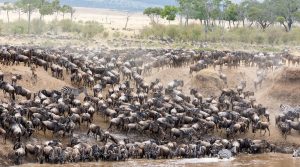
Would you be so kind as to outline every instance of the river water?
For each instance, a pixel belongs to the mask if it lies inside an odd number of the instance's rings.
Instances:
[[[68,164],[62,165],[65,167],[171,167],[175,166],[182,167],[300,167],[300,158],[293,158],[291,154],[282,154],[268,153],[270,154],[251,155],[247,155],[243,154],[231,159],[222,160],[215,158],[186,159],[181,159],[159,160],[147,160],[143,159],[139,160],[133,159],[123,162],[102,162],[104,161],[86,163]],[[38,166],[49,167],[60,166],[58,165],[46,164],[42,165],[38,164],[33,164],[24,164],[21,166],[28,167],[36,167]]]

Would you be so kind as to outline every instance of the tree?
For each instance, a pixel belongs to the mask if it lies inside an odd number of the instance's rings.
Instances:
[[[54,13],[53,9],[52,4],[47,1],[41,1],[39,8],[39,12],[41,17],[40,18],[41,21],[43,17],[47,15],[52,15]]]
[[[175,19],[178,12],[178,8],[174,6],[165,6],[161,13],[161,17],[164,18],[169,21],[169,23],[170,25],[170,21],[176,20]]]
[[[291,30],[292,26],[297,19],[299,19],[300,7],[300,0],[273,0],[273,3],[277,5],[275,7],[276,9],[277,21],[282,25],[286,28],[285,29],[287,32]]]
[[[70,12],[71,10],[71,6],[65,5],[63,5],[60,9],[60,11],[63,15],[63,20],[65,15],[67,13],[72,13]]]
[[[249,8],[248,11],[247,16],[249,21],[256,22],[257,22],[260,27],[264,30],[274,23],[276,19],[276,17],[274,13],[274,9],[273,2],[270,1],[272,0],[266,0],[261,3],[257,1],[253,2]]]
[[[56,20],[61,9],[60,2],[60,0],[53,0],[52,3],[52,8],[54,13],[56,13]]]
[[[73,8],[71,6],[69,10],[71,10],[69,12],[71,16],[71,21],[73,21],[74,12],[75,14],[76,10]]]
[[[148,8],[146,8],[143,13],[143,14],[148,16],[150,19],[152,23],[158,23],[159,17],[160,17],[162,12],[162,8],[158,7],[153,7],[155,8],[150,7]]]
[[[200,20],[201,24],[203,19],[204,21],[205,19],[205,23],[206,25],[206,21],[208,20],[208,13],[206,9],[206,4],[205,6],[206,1],[204,0],[200,0],[198,1],[194,1],[193,3],[193,7],[192,18],[198,20]]]
[[[8,2],[4,2],[4,5],[0,8],[2,8],[2,10],[6,11],[7,17],[8,24],[10,21],[9,16],[9,12],[13,10],[14,9],[12,4]]]
[[[30,26],[32,13],[40,6],[40,0],[19,0],[15,3],[20,3],[21,8],[24,13],[27,13],[28,17],[28,33],[30,33]]]
[[[14,5],[14,9],[17,10],[18,14],[18,20],[20,21],[22,9],[22,5],[21,1],[16,1]]]
[[[198,0],[177,0],[177,1],[179,4],[179,13],[182,14],[180,15],[185,17],[185,24],[187,27],[189,20],[189,19],[193,17],[195,12],[193,5],[194,2]]]
[[[231,26],[231,20],[234,26],[234,22],[238,20],[238,6],[237,4],[231,3],[225,11],[225,18],[228,22],[229,20],[229,26]]]

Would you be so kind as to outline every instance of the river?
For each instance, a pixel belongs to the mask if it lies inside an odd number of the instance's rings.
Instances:
[[[64,164],[64,167],[174,167],[186,167],[184,166],[193,167],[203,166],[206,167],[300,167],[300,158],[293,158],[291,154],[286,154],[268,153],[270,154],[249,155],[243,154],[231,159],[226,159],[222,160],[215,158],[186,159],[181,159],[159,160],[152,160],[140,159],[142,160],[132,159],[124,162],[105,162],[101,161],[97,162],[82,163],[72,164]],[[54,167],[59,165],[46,164],[42,165],[29,163],[30,164],[23,164],[22,167],[35,167],[39,166],[48,167]]]

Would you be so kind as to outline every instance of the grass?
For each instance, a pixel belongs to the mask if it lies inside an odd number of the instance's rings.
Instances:
[[[281,27],[274,26],[264,31],[260,29],[256,28],[248,28],[250,27],[240,28],[224,29],[218,26],[212,27],[207,28],[205,32],[205,27],[197,24],[192,24],[188,26],[174,25],[164,25],[156,24],[148,27],[144,27],[140,32],[142,37],[145,38],[153,37],[158,39],[165,38],[172,39],[176,41],[190,41],[211,42],[213,43],[221,41],[227,43],[245,43],[263,45],[263,44],[276,45],[286,44],[293,45],[298,45],[300,42],[300,27],[295,27],[288,33],[284,31]]]
[[[94,37],[97,35],[102,34],[106,31],[105,30],[104,26],[99,23],[94,21],[80,22],[74,22],[70,20],[67,19],[58,21],[56,20],[47,23],[42,20],[38,19],[33,19],[32,21],[31,19],[30,30],[30,34],[36,34],[38,35],[48,33],[58,34],[61,33],[70,33],[78,37],[78,36],[89,39]],[[4,22],[0,20],[0,33],[8,35],[13,34],[27,34],[28,32],[28,24],[27,20],[21,20],[23,19],[15,21],[8,23],[4,23]],[[107,36],[107,34],[103,35],[101,36]]]

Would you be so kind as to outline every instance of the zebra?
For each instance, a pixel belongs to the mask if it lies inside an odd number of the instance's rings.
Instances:
[[[63,86],[65,87],[62,87],[61,91],[63,96],[76,97],[80,95],[81,93],[85,93],[83,94],[87,95],[87,90],[83,87],[78,88],[74,88],[67,86]]]
[[[289,105],[287,105],[281,104],[280,107],[280,111],[290,119],[293,120],[295,118],[299,119],[300,115],[300,108],[299,106],[293,107]]]

